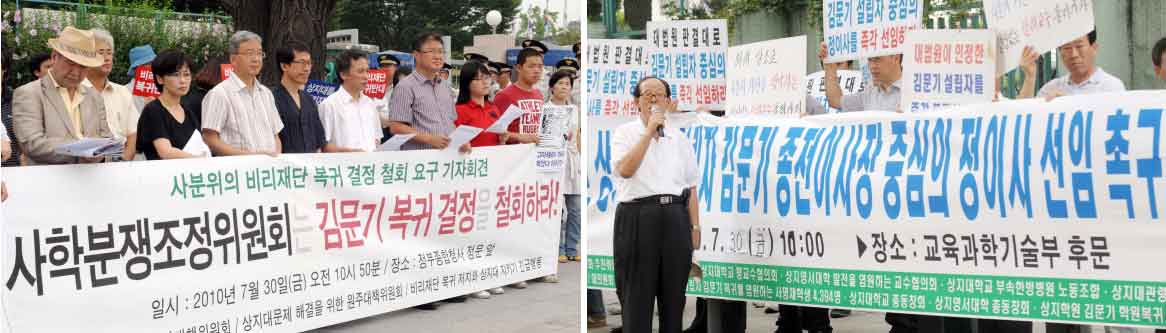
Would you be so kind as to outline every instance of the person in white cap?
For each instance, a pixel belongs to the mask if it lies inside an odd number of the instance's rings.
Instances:
[[[13,120],[22,150],[27,154],[29,165],[48,164],[92,163],[104,161],[104,157],[88,158],[79,158],[53,152],[56,147],[85,138],[112,138],[113,134],[108,126],[104,103],[98,91],[81,85],[88,69],[102,66],[103,60],[97,53],[96,43],[92,32],[71,27],[65,28],[58,37],[49,40],[48,44],[52,51],[53,64],[46,76],[15,89],[13,100]]]

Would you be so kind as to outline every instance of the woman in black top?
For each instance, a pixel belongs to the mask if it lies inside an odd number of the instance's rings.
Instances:
[[[158,99],[147,104],[140,115],[138,126],[138,151],[142,152],[150,160],[209,157],[206,153],[193,154],[183,151],[194,134],[199,136],[199,122],[188,109],[182,106],[181,99],[189,91],[192,77],[190,68],[192,63],[182,52],[175,50],[167,50],[158,55],[150,65],[155,76],[155,83],[161,92]]]

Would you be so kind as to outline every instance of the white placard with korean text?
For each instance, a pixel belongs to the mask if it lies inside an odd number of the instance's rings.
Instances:
[[[822,10],[823,39],[827,42],[828,54],[825,62],[830,63],[900,53],[907,31],[922,28],[923,0],[824,0]]]
[[[1017,67],[1025,46],[1032,46],[1035,52],[1042,53],[1052,50],[1067,42],[1084,36],[1094,29],[1093,0],[983,0],[983,4],[988,28],[992,29],[996,34],[998,50],[997,74],[1002,74]]]
[[[736,116],[769,116],[796,117],[801,115],[805,109],[805,93],[803,81],[805,77],[806,59],[806,36],[799,36],[735,46],[728,49],[727,88],[726,114]]]
[[[594,116],[635,115],[637,111],[632,92],[641,77],[648,75],[648,53],[651,45],[645,40],[588,39],[586,45],[586,64],[583,69],[586,73],[584,82],[587,94],[586,113]]]
[[[647,23],[646,39],[652,48],[648,62],[650,74],[669,82],[673,98],[682,110],[693,110],[703,105],[712,110],[723,110],[726,97],[726,53],[728,46],[728,36],[727,21],[722,19],[710,20],[666,21],[651,21]]]
[[[918,112],[944,108],[953,105],[991,102],[995,95],[995,36],[990,30],[949,29],[945,30],[916,30],[908,33],[903,62],[901,105],[904,112]]]

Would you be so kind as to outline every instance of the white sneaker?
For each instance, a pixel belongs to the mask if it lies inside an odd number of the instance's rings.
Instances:
[[[560,281],[558,277],[559,276],[552,274],[554,275],[551,275],[545,276],[539,279],[540,282],[547,283],[559,283]]]
[[[520,281],[522,282],[515,283],[509,286],[515,289],[523,289],[527,288],[528,285],[526,281]]]
[[[493,288],[488,290],[488,292],[495,295],[504,294],[505,292],[503,288],[499,287],[497,288]]]
[[[492,296],[489,292],[485,291],[478,291],[480,292],[473,293],[468,296],[479,299],[488,299]]]

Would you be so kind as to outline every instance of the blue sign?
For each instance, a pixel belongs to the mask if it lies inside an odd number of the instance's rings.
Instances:
[[[317,105],[321,104],[323,100],[336,91],[340,85],[318,80],[310,80],[305,87],[305,91],[311,95],[315,101]]]

